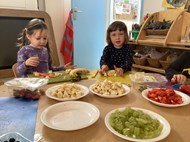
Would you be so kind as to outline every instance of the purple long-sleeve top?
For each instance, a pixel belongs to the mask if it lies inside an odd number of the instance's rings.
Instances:
[[[49,60],[49,56],[48,51],[46,47],[42,48],[35,48],[29,45],[25,46],[24,46],[18,51],[17,56],[17,73],[22,77],[27,77],[28,74],[32,74],[34,72],[48,72],[50,70],[55,71],[59,71],[64,70],[64,67],[62,66],[54,66],[50,65]],[[40,63],[39,64],[37,67],[27,66],[25,65],[25,61],[29,58],[34,56],[39,58]]]

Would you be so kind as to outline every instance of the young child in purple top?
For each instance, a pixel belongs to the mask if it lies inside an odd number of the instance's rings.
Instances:
[[[18,40],[17,46],[21,47],[17,54],[17,73],[22,77],[27,77],[28,74],[32,74],[32,72],[48,72],[49,70],[54,71],[60,71],[65,69],[74,68],[74,66],[69,63],[64,66],[52,66],[52,60],[50,54],[50,50],[48,44],[48,31],[47,26],[43,20],[37,19],[32,19],[23,30],[21,37]]]
[[[126,24],[120,21],[115,21],[108,27],[107,32],[107,38],[106,36],[107,43],[108,45],[104,48],[103,53],[102,57],[101,55],[100,64],[101,72],[106,72],[109,70],[110,70],[114,69],[118,75],[122,76],[124,72],[128,71],[132,71],[131,70],[133,59],[133,51],[131,47],[127,44],[128,42],[128,36]]]

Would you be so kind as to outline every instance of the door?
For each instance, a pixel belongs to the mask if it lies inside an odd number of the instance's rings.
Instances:
[[[105,35],[106,15],[106,0],[71,0],[71,6],[72,10],[74,10],[78,12],[73,12],[73,16],[72,17],[73,21],[74,33],[74,64],[78,67],[82,67],[90,69],[99,69],[99,63],[102,52],[105,45]],[[76,14],[75,18],[74,13]]]

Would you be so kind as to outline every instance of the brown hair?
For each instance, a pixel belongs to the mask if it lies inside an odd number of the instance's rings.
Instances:
[[[125,44],[128,43],[129,38],[128,37],[128,33],[127,28],[124,22],[118,21],[116,21],[111,24],[110,25],[107,30],[106,41],[108,45],[112,44],[110,36],[110,33],[117,30],[122,31],[124,31],[126,37],[125,40]]]
[[[27,45],[31,44],[30,43],[30,42],[27,37],[26,35],[32,35],[34,32],[34,30],[39,30],[39,29],[43,30],[46,29],[47,31],[47,26],[43,20],[39,19],[32,19],[26,26],[22,31],[22,33],[20,33],[20,37],[16,40],[18,40],[17,42],[17,46],[20,47]]]
[[[27,37],[27,35],[32,35],[34,32],[34,30],[46,30],[48,29],[46,24],[43,20],[39,19],[34,19],[30,20],[28,24],[26,26],[22,31],[22,33],[21,33],[19,38],[17,40],[17,47],[18,47],[22,48],[23,46],[31,44],[30,43],[30,42]],[[46,46],[48,51],[49,57],[49,64],[53,63],[52,62],[51,56],[50,54],[51,50],[50,50],[48,42],[47,41],[47,45]]]

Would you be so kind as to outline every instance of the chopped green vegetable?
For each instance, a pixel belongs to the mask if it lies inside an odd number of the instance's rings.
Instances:
[[[141,139],[150,139],[159,136],[163,128],[163,125],[156,119],[150,118],[152,117],[140,110],[136,110],[129,107],[128,106],[125,110],[121,111],[117,110],[113,113],[111,115],[109,121],[111,126],[118,132],[123,135],[134,138]]]
[[[141,92],[149,87],[145,86],[147,85],[143,85],[139,86],[139,89],[137,89]]]

